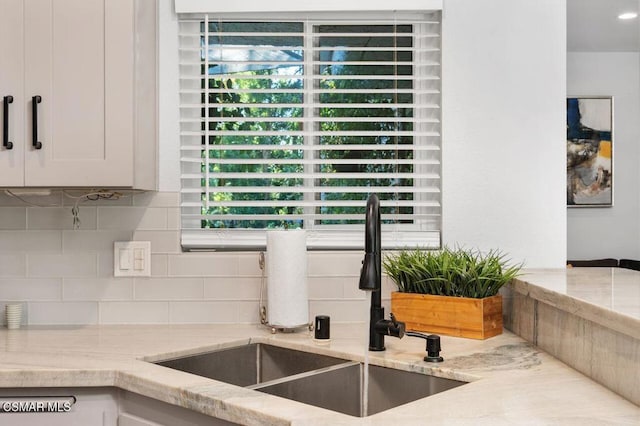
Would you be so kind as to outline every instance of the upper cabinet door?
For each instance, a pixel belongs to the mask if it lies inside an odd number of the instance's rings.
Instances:
[[[130,0],[24,0],[24,106],[25,142],[28,146],[24,155],[25,173],[24,186],[133,186],[134,112],[134,2]],[[37,130],[37,141],[33,137]],[[39,104],[35,99],[39,95]]]
[[[0,5],[0,129],[2,141],[0,141],[0,186],[22,186],[24,181],[24,165],[23,161],[24,147],[24,111],[25,107],[23,93],[24,89],[23,82],[23,53],[24,49],[23,36],[23,0],[1,0]],[[4,133],[7,133],[7,142],[11,142],[11,148],[4,146]],[[5,111],[4,97],[8,97]],[[5,123],[5,116],[9,118]]]

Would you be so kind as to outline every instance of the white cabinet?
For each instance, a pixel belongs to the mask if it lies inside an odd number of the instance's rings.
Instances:
[[[90,388],[76,389],[54,388],[16,388],[12,389],[0,389],[0,399],[4,412],[0,413],[0,426],[118,426],[118,406],[117,395],[113,392],[106,388]],[[68,411],[52,412],[42,412],[42,410],[31,410],[19,412],[11,412],[11,410],[4,410],[4,404],[14,400],[23,403],[33,403],[51,401],[59,398],[67,399],[71,398],[75,401]]]
[[[22,30],[24,9],[22,0],[5,0],[0,2],[0,95],[3,99],[3,112],[0,116],[3,135],[3,144],[0,148],[0,184],[10,186],[21,186],[24,182],[24,166],[23,162],[24,142],[24,111],[26,107],[24,103],[24,68],[23,59],[24,43]],[[7,135],[12,148],[5,146],[7,142]]]
[[[155,162],[156,136],[155,132],[156,32],[155,0],[1,0],[0,5],[0,82],[0,97],[11,96],[14,102],[7,104],[9,118],[5,123],[6,107],[0,119],[3,129],[8,125],[9,140],[13,143],[12,150],[5,146],[0,147],[0,186],[11,187],[134,187],[144,189],[155,189]]]
[[[144,396],[113,387],[79,388],[0,388],[0,426],[169,426],[230,426],[236,424],[163,402]],[[4,409],[3,404],[13,401],[24,403],[55,399],[62,398],[66,400],[72,397],[75,402],[68,411],[56,412],[35,412],[31,410],[19,412]]]
[[[177,406],[169,404],[141,395],[121,390],[119,393],[119,407],[118,426],[227,426],[236,425],[236,423],[228,422],[224,420],[215,418]]]

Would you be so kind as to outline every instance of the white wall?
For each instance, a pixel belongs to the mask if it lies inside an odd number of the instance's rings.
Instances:
[[[640,168],[638,167],[640,131],[640,56],[636,53],[604,53],[568,52],[567,57],[567,94],[572,95],[597,95],[614,97],[614,121],[613,146],[614,168],[613,172],[614,198],[614,206],[609,208],[573,208],[567,209],[568,250],[567,255],[569,259],[593,259],[606,257],[640,259]]]
[[[565,180],[565,57],[566,1],[495,0],[489,1],[465,0],[447,0],[445,4],[443,24],[443,237],[446,244],[459,244],[486,249],[498,248],[517,260],[524,260],[527,267],[563,267],[566,253]]]
[[[565,82],[565,9],[564,0],[445,0],[443,31],[443,184],[444,242],[485,249],[498,248],[530,267],[563,267],[566,247],[564,116]],[[197,323],[257,322],[260,276],[256,253],[181,253],[179,243],[179,163],[176,82],[177,71],[175,41],[176,25],[169,1],[160,1],[160,97],[161,193],[137,195],[114,202],[83,203],[80,210],[81,230],[71,230],[70,200],[58,194],[39,202],[53,207],[31,207],[0,193],[0,290],[0,303],[26,300],[29,324]],[[309,257],[309,283],[310,315],[328,314],[336,321],[365,321],[368,309],[363,292],[357,288],[362,252],[313,252]],[[113,241],[133,239],[152,241],[152,278],[113,278]],[[386,280],[382,291],[385,306],[392,287]]]

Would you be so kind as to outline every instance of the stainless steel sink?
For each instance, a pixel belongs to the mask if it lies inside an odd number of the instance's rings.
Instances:
[[[377,366],[369,366],[367,412],[365,413],[363,388],[365,367],[355,361],[319,370],[261,385],[251,387],[256,390],[350,415],[361,417],[374,414],[463,385],[465,382]]]
[[[370,415],[465,384],[464,382],[372,365],[368,367],[368,396],[366,404],[369,408],[365,411],[363,386],[365,368],[361,363],[335,357],[258,343],[239,346],[206,353],[159,361],[156,364],[225,382],[354,416]]]
[[[160,361],[156,364],[244,387],[338,364],[346,362],[343,359],[265,344],[258,343],[239,346],[196,355]]]

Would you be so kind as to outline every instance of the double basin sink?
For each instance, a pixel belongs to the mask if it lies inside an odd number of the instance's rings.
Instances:
[[[362,417],[375,414],[397,406],[463,385],[464,382],[417,373],[370,365],[367,370],[362,363],[330,356],[259,343],[252,343],[225,349],[155,362],[159,365],[259,391],[354,416]],[[368,382],[368,392],[364,391],[364,382]],[[369,370],[366,381],[364,371]]]

